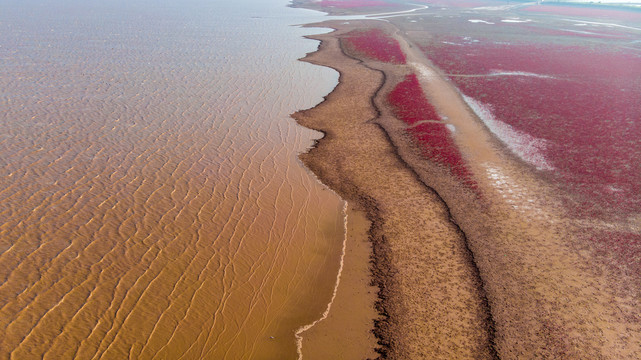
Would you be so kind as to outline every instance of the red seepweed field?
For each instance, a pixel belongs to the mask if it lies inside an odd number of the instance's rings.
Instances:
[[[573,214],[586,217],[626,213],[637,213],[641,211],[641,160],[641,139],[641,55],[638,51],[605,46],[595,47],[578,45],[530,43],[525,42],[509,43],[491,41],[487,39],[471,42],[461,38],[441,37],[439,46],[431,46],[424,49],[431,60],[447,73],[463,93],[488,106],[496,119],[545,142],[544,157],[555,168],[548,174],[561,182],[566,189],[574,195],[568,204]],[[477,75],[469,77],[459,75]]]
[[[350,50],[368,57],[375,60],[396,64],[403,64],[407,61],[397,41],[381,30],[376,28],[372,29],[355,31],[343,37],[343,44]]]
[[[444,166],[455,176],[464,183],[473,188],[477,185],[471,178],[471,174],[465,164],[465,160],[454,142],[449,131],[434,108],[427,100],[422,90],[416,75],[411,73],[388,94],[388,101],[393,107],[396,117],[411,126],[406,130],[420,146],[425,156],[440,165]]]

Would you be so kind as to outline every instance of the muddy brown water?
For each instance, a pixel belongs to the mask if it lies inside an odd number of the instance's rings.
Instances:
[[[322,135],[296,125],[288,114],[317,104],[337,83],[336,72],[295,60],[316,48],[317,42],[300,37],[315,31],[289,25],[317,21],[320,13],[285,8],[286,1],[186,2],[115,1],[108,4],[70,0],[59,3],[4,3],[0,12],[0,272],[0,358],[114,358],[296,358],[295,330],[322,315],[334,289],[345,231],[342,200],[307,171],[296,157]]]

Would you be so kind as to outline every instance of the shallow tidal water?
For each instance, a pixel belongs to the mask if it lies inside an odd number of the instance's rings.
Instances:
[[[343,202],[305,170],[296,156],[322,135],[296,125],[288,114],[315,105],[335,86],[338,76],[334,71],[295,60],[317,47],[317,43],[300,37],[314,31],[290,25],[322,20],[321,13],[287,8],[285,0],[190,1],[19,1],[0,0],[0,277],[0,357],[61,359],[80,358],[247,359],[296,358],[295,330],[320,317],[332,295],[344,240]]]

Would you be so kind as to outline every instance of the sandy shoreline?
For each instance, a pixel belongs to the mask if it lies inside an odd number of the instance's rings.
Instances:
[[[580,225],[566,218],[552,189],[528,166],[515,157],[482,124],[456,90],[395,25],[371,20],[313,24],[333,28],[335,32],[309,37],[321,41],[318,51],[307,56],[303,61],[332,68],[340,72],[339,85],[316,107],[292,115],[302,125],[326,134],[310,152],[300,156],[304,163],[327,184],[345,199],[361,208],[371,223],[369,235],[373,251],[372,265],[373,282],[378,288],[377,308],[381,316],[374,325],[380,358],[406,359],[423,358],[521,358],[525,357],[582,358],[589,354],[595,358],[634,358],[641,350],[634,344],[641,328],[635,315],[639,302],[637,287],[628,279],[620,279],[604,265],[595,260],[594,250],[585,242]],[[430,101],[456,130],[454,140],[464,153],[477,184],[475,192],[465,187],[446,170],[426,160],[405,134],[406,126],[396,119],[385,99],[387,95],[407,74],[421,73],[421,88]],[[408,65],[387,64],[348,54],[341,46],[341,37],[350,30],[378,27],[399,42],[408,59]],[[316,335],[312,330],[307,334],[316,349],[332,348],[336,340],[319,334],[340,333],[343,329],[340,322],[328,323]],[[357,294],[343,295],[347,299],[359,299]]]

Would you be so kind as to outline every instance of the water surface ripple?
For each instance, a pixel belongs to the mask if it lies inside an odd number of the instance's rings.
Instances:
[[[331,70],[295,61],[318,44],[300,37],[307,31],[290,25],[318,20],[316,13],[285,8],[286,1],[150,1],[10,1],[0,0],[0,249],[0,357],[61,359],[70,358],[212,358],[286,358],[295,356],[294,330],[320,316],[332,294],[343,238],[342,201],[305,171],[297,158],[319,135],[294,124],[287,114],[315,104],[335,85],[338,76]]]

